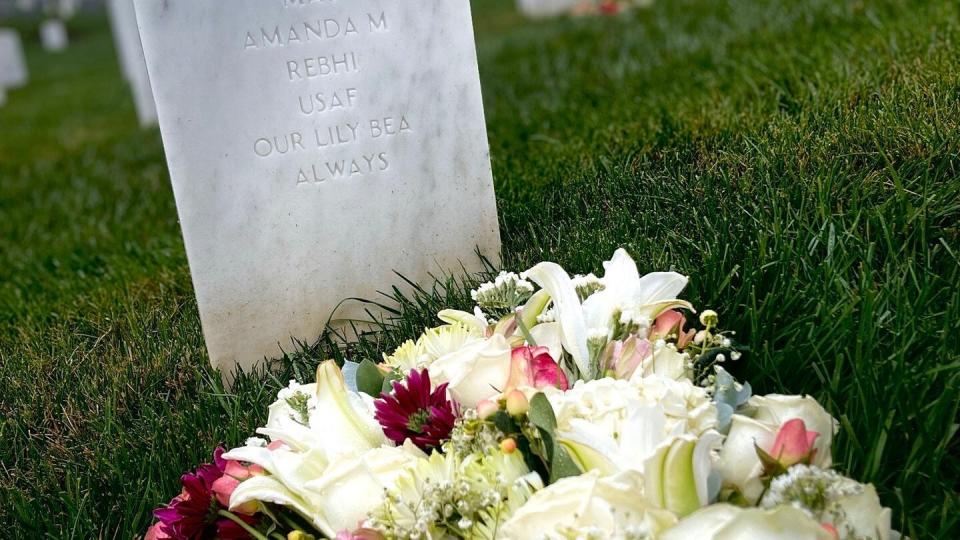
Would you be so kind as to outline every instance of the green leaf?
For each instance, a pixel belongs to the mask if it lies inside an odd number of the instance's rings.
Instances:
[[[583,473],[563,447],[557,441],[554,433],[557,426],[556,416],[548,399],[543,393],[538,393],[530,400],[530,409],[528,413],[528,418],[533,425],[537,427],[544,444],[545,449],[548,455],[544,456],[548,463],[550,484],[565,477],[576,476]]]
[[[394,381],[398,381],[403,378],[400,374],[395,371],[392,371],[383,376],[381,391],[384,393],[390,393],[392,390],[392,384]],[[380,395],[378,393],[375,397]]]
[[[384,376],[374,363],[368,359],[364,359],[360,364],[357,370],[357,386],[358,390],[374,397],[379,397],[384,384]]]
[[[544,431],[548,432],[552,435],[557,425],[555,414],[549,401],[543,393],[539,393],[534,395],[530,402],[530,408],[528,413],[528,417],[532,424]]]
[[[511,418],[509,414],[504,411],[498,411],[492,415],[489,419],[503,434],[509,436],[518,432],[519,431],[519,427],[515,421]]]
[[[555,443],[553,453],[554,457],[551,464],[550,471],[550,483],[554,483],[563,478],[577,476],[583,473],[563,447]]]

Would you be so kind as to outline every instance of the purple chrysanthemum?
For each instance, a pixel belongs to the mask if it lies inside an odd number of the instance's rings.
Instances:
[[[398,444],[402,444],[408,439],[425,451],[435,448],[439,448],[443,441],[449,437],[459,411],[458,405],[447,397],[447,384],[442,384],[432,391],[429,372],[425,369],[421,371],[413,370],[404,381],[393,381],[393,393],[381,393],[381,398],[375,402],[376,417],[387,437]]]
[[[237,540],[249,538],[249,534],[239,525],[231,520],[218,515],[218,511],[222,509],[212,491],[212,486],[224,473],[226,462],[221,456],[225,451],[219,447],[214,454],[215,463],[202,465],[193,473],[184,474],[181,478],[182,492],[166,506],[155,510],[154,514],[158,521],[158,532],[176,540],[196,540],[214,538]],[[252,524],[256,520],[250,516],[238,515],[240,519]]]

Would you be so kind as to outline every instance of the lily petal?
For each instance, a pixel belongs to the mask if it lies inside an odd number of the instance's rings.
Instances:
[[[571,355],[582,375],[590,374],[589,357],[587,346],[587,331],[581,304],[571,279],[564,269],[555,263],[543,262],[524,273],[525,277],[537,283],[540,287],[548,292],[553,301],[556,317],[561,326],[561,337],[563,346]]]

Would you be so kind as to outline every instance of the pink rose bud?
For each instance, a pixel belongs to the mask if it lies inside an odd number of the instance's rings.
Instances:
[[[660,314],[656,319],[648,339],[651,341],[655,341],[659,339],[664,339],[668,336],[675,333],[677,337],[676,347],[680,350],[684,349],[694,338],[696,334],[696,330],[683,331],[686,324],[686,317],[680,312],[676,310],[669,310]]]
[[[145,534],[144,540],[169,540],[171,537],[161,530],[161,523],[156,523],[148,529]]]
[[[549,387],[555,387],[565,391],[570,387],[566,375],[550,354],[547,347],[524,347],[513,348],[511,359],[510,377],[507,383],[507,388],[516,388],[522,386],[528,386],[538,389]]]
[[[220,504],[225,508],[229,508],[230,502],[230,498],[233,492],[240,483],[236,478],[225,474],[212,483],[211,491],[215,496]]]
[[[792,419],[782,425],[775,439],[770,455],[786,468],[798,463],[810,461],[815,453],[814,442],[819,436],[818,432],[807,431],[804,421],[800,419]]]
[[[483,420],[485,420],[493,415],[499,411],[500,409],[498,404],[490,400],[481,400],[477,405],[476,410],[477,408],[478,417]]]
[[[822,523],[821,525],[830,535],[831,533],[832,538],[839,540],[840,538],[839,532],[837,530],[832,524],[826,523]]]
[[[512,438],[507,438],[500,442],[500,447],[502,452],[506,454],[511,454],[517,450],[518,446],[516,440]]]
[[[506,399],[506,406],[508,413],[512,416],[521,416],[526,414],[529,409],[529,402],[524,393],[518,390],[514,390],[509,392]]]
[[[228,460],[225,467],[224,474],[232,477],[238,480],[245,480],[253,476],[263,475],[265,472],[261,466],[255,464],[245,465],[237,461],[232,460]]]

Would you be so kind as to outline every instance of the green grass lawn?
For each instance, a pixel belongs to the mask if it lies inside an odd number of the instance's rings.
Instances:
[[[960,448],[956,435],[960,402],[960,4],[944,1],[658,0],[653,8],[618,18],[525,22],[513,12],[511,0],[474,0],[478,49],[507,266],[519,270],[545,258],[576,272],[597,271],[618,245],[631,249],[643,271],[673,269],[693,276],[686,296],[699,306],[715,308],[749,351],[732,369],[758,392],[811,393],[842,422],[834,454],[841,470],[878,486],[884,502],[894,508],[894,524],[915,538],[953,538],[960,535]],[[325,340],[279,363],[277,375],[243,375],[233,390],[224,391],[207,360],[158,131],[137,129],[131,98],[121,79],[105,18],[72,21],[73,44],[66,54],[52,55],[39,50],[30,21],[14,22],[24,31],[32,79],[0,113],[0,538],[132,538],[150,523],[150,510],[178,492],[179,474],[206,459],[217,444],[238,445],[264,420],[276,388],[292,377],[310,379],[316,362],[336,353]],[[388,332],[369,336],[350,351],[355,358],[375,357],[428,322],[441,301],[467,306],[462,288],[438,289],[410,302]]]

